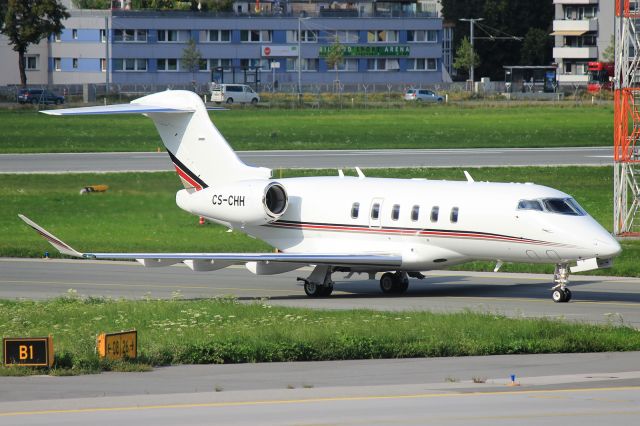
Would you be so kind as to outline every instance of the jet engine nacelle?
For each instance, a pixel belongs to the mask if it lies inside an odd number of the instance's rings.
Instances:
[[[176,195],[176,203],[182,209],[196,215],[218,220],[224,222],[257,225],[268,223],[275,221],[286,211],[288,204],[288,197],[284,186],[278,182],[263,180],[249,180],[229,184],[217,185],[196,192],[190,193],[186,190],[179,190]]]

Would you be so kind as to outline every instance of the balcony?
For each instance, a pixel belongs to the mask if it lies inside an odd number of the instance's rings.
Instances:
[[[598,50],[596,46],[590,46],[588,47],[557,47],[553,48],[553,57],[557,59],[596,59],[598,56]]]
[[[569,35],[578,35],[577,32],[587,33],[586,32],[598,31],[598,19],[585,19],[583,20],[553,20],[553,32],[556,33],[566,32],[570,32],[573,34],[566,34]],[[555,34],[558,35],[564,35],[562,34]]]

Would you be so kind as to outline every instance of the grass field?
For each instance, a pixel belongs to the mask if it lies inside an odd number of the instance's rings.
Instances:
[[[180,210],[175,204],[175,192],[181,187],[175,173],[64,175],[0,175],[0,197],[3,207],[0,211],[0,256],[40,257],[46,251],[54,252],[52,247],[17,218],[18,212],[27,215],[79,250],[107,251],[166,251],[181,252],[268,251],[270,246],[236,232],[228,233],[221,227],[212,225],[198,226],[196,218]],[[549,168],[534,167],[530,168],[488,168],[471,170],[475,180],[518,182],[533,182],[554,187],[573,195],[606,229],[611,229],[612,207],[612,169],[608,167],[596,168]],[[623,242],[623,254],[616,259],[614,268],[594,272],[600,274],[640,276],[640,241]],[[463,179],[462,169],[392,169],[366,171],[368,176],[394,177],[421,177],[437,179]],[[504,265],[503,270],[507,271],[552,273],[552,267],[524,264]],[[91,184],[106,184],[110,186],[108,193],[78,196],[79,188]],[[283,171],[284,176],[298,175],[337,174],[331,171]],[[463,265],[462,269],[493,270],[493,265],[482,262]]]
[[[487,107],[475,106],[447,105],[400,109],[274,110],[247,108],[214,113],[214,122],[236,150],[309,149],[370,149],[417,148],[537,147],[602,146],[612,145],[613,110],[611,106],[491,106]],[[162,145],[151,120],[140,116],[117,116],[53,117],[38,113],[30,109],[0,110],[0,153],[154,151]]]
[[[154,365],[208,363],[226,363],[427,357],[535,353],[567,353],[640,350],[640,331],[619,324],[599,325],[573,324],[547,319],[510,319],[498,314],[465,312],[452,314],[434,314],[426,312],[377,312],[364,310],[328,311],[272,307],[266,300],[244,305],[232,299],[208,300],[141,300],[135,301],[94,299],[79,299],[72,296],[42,302],[0,300],[0,336],[53,335],[56,353],[54,374],[76,374],[110,370],[141,371]],[[102,363],[95,354],[95,339],[100,332],[133,329],[138,329],[138,348],[140,359],[135,363]],[[0,375],[30,374],[35,371],[0,367]]]

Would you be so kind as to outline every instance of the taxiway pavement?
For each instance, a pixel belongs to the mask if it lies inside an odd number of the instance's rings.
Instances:
[[[481,357],[226,365],[163,367],[149,373],[116,373],[71,377],[3,377],[0,383],[0,423],[4,425],[108,425],[123,423],[141,425],[174,425],[179,424],[290,425],[335,424],[347,425],[470,424],[536,424],[597,425],[634,424],[640,414],[640,372],[638,368],[639,352],[626,353],[525,355]],[[516,375],[515,386],[510,386],[512,373]]]
[[[239,157],[249,164],[275,169],[288,168],[316,169],[321,168],[352,168],[356,166],[364,168],[439,167],[490,167],[513,166],[555,166],[559,165],[602,166],[613,164],[613,147],[575,147],[571,148],[436,149],[347,150],[279,151],[244,151],[238,152]],[[0,173],[44,173],[99,172],[162,171],[174,170],[173,166],[165,153],[138,152],[134,153],[60,153],[38,154],[0,154]]]
[[[194,273],[182,264],[163,268],[145,268],[133,262],[107,262],[78,260],[0,259],[0,298],[37,300],[64,295],[70,289],[76,290],[79,295],[134,299],[174,297],[177,293],[186,298],[201,298],[232,295],[246,301],[268,298],[272,305],[334,309],[429,310],[436,312],[454,312],[468,309],[486,312],[496,312],[514,317],[548,317],[595,323],[623,323],[640,328],[640,279],[632,278],[571,275],[571,285],[573,296],[571,303],[557,304],[550,299],[551,275],[444,271],[429,271],[425,280],[412,280],[408,291],[404,296],[392,297],[382,295],[377,282],[357,275],[347,281],[342,273],[335,273],[333,278],[336,282],[335,291],[330,298],[311,299],[305,295],[301,286],[296,285],[296,277],[309,275],[307,270],[301,270],[275,276],[256,276],[240,266],[207,273]]]

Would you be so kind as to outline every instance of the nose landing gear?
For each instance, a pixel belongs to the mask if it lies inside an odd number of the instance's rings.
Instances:
[[[552,298],[554,302],[559,303],[563,303],[568,302],[572,299],[572,294],[567,285],[569,281],[569,265],[565,263],[566,264],[557,264],[555,268],[554,277],[554,282],[555,286],[551,288],[552,292]]]

